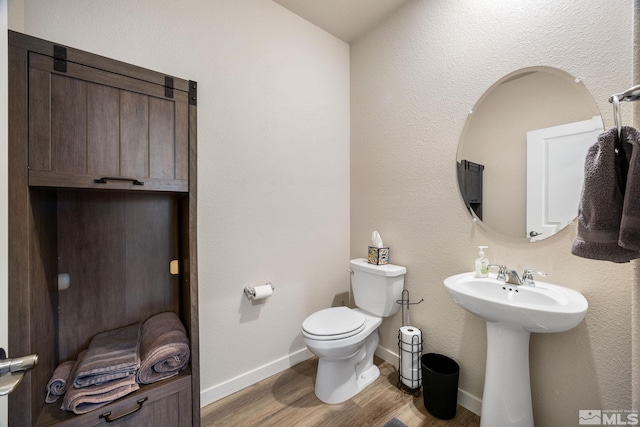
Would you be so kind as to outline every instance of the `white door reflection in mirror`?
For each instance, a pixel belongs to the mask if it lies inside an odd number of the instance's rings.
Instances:
[[[603,124],[600,116],[596,116],[591,119],[527,132],[527,170],[526,237],[534,241],[543,239],[554,234],[574,220],[577,214],[584,176],[584,162],[588,148],[596,142],[599,134],[603,132]]]

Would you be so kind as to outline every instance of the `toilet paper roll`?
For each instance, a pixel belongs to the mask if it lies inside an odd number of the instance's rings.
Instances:
[[[401,360],[400,373],[403,384],[412,389],[418,389],[421,385],[421,371],[420,362],[422,347],[422,337],[420,329],[412,326],[403,326],[400,329],[401,344],[400,342]]]
[[[265,284],[267,285],[256,286],[254,289],[255,294],[252,298],[255,300],[264,299],[271,296],[273,292],[273,290],[270,284]]]

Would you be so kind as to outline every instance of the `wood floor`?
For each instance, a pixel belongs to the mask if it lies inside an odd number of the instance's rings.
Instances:
[[[396,386],[398,379],[397,367],[376,358],[375,363],[380,367],[381,375],[376,381],[355,397],[341,404],[335,405],[327,405],[318,400],[313,391],[317,363],[317,359],[313,358],[203,408],[201,415],[201,425],[205,427],[214,426],[242,427],[247,426],[279,426],[283,427],[296,426],[316,426],[381,427],[394,417],[411,427],[424,426],[434,426],[478,427],[480,419],[477,415],[458,405],[456,416],[450,420],[440,420],[430,415],[424,406],[422,394],[417,397],[400,390]]]

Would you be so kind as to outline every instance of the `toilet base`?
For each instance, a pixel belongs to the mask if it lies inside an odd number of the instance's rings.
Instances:
[[[373,356],[379,342],[379,337],[377,329],[368,336],[364,345],[358,353],[351,357],[342,359],[335,359],[324,357],[319,357],[315,388],[315,394],[323,403],[334,404],[341,403],[353,397],[377,379],[380,375],[380,370],[373,362]]]
[[[375,364],[357,377],[354,369],[344,369],[344,366],[338,367],[328,361],[319,360],[318,370],[315,387],[315,393],[318,398],[325,403],[332,404],[336,404],[341,403],[353,397],[377,379],[380,375],[379,369]],[[323,375],[323,372],[330,370],[336,374],[338,368],[341,370],[343,375],[344,381],[336,387],[335,381],[331,382],[332,378],[328,375]]]

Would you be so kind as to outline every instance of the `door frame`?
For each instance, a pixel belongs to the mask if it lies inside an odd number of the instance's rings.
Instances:
[[[8,345],[8,165],[7,161],[8,157],[8,71],[8,0],[0,0],[0,116],[4,118],[4,125],[0,131],[0,169],[0,347],[7,349]],[[8,397],[0,397],[0,427],[8,426]]]

